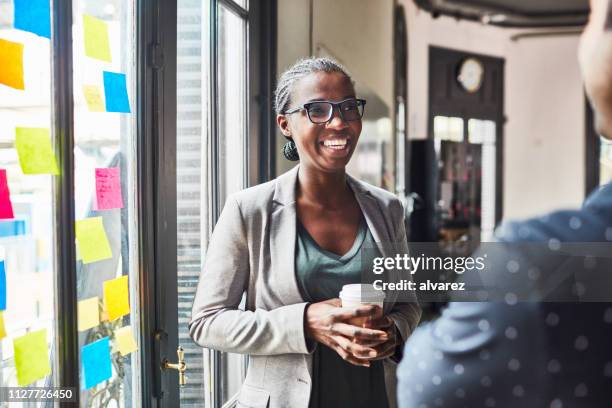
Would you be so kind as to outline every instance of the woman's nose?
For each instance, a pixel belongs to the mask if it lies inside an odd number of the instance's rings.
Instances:
[[[347,128],[348,124],[346,120],[342,117],[339,107],[334,107],[332,113],[332,115],[330,119],[327,124],[328,127],[341,128]]]

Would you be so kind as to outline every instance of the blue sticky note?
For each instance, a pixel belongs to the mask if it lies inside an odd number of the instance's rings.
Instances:
[[[106,337],[82,347],[81,355],[83,380],[82,382],[84,389],[89,389],[106,380],[112,376],[110,346],[109,337]]]
[[[21,30],[28,31],[43,37],[50,38],[50,0],[14,0],[14,27]]]
[[[126,78],[125,74],[103,71],[103,77],[106,106],[106,112],[113,112],[130,113],[129,99],[127,91]]]
[[[0,310],[6,310],[6,280],[5,261],[0,261]]]

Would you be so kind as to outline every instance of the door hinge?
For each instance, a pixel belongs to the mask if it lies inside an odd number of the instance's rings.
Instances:
[[[149,64],[154,70],[158,70],[163,68],[164,62],[163,49],[160,43],[149,44]]]

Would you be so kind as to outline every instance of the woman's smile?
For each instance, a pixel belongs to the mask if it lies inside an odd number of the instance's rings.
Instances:
[[[333,137],[320,141],[319,144],[327,154],[332,155],[332,157],[346,157],[351,151],[351,139],[347,137]]]

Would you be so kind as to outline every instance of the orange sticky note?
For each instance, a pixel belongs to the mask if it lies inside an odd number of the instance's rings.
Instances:
[[[99,323],[99,301],[98,297],[92,297],[78,302],[78,331],[84,331],[91,328],[96,327]]]
[[[110,321],[114,320],[130,313],[128,283],[128,277],[126,275],[112,280],[105,281],[103,285],[105,307],[108,313],[108,317]]]
[[[49,128],[16,128],[16,133],[15,146],[18,154],[21,167],[24,174],[50,174],[57,175],[59,173],[55,156],[51,143]]]
[[[21,90],[25,89],[24,81],[23,62],[23,44],[0,39],[0,83],[13,88]]]
[[[94,85],[83,85],[83,91],[89,111],[94,112],[105,112],[105,105],[102,98],[102,93],[99,87]]]
[[[13,340],[14,356],[15,365],[17,373],[17,381],[19,386],[25,386],[30,384],[51,374],[51,369],[49,359],[49,352],[47,344],[46,328],[38,331],[28,333]]]
[[[115,331],[115,338],[117,347],[121,355],[124,356],[138,350],[137,344],[134,338],[131,326],[125,326]]]
[[[76,236],[78,247],[78,253],[84,264],[87,264],[112,258],[112,251],[104,227],[102,217],[93,217],[75,221]]]

